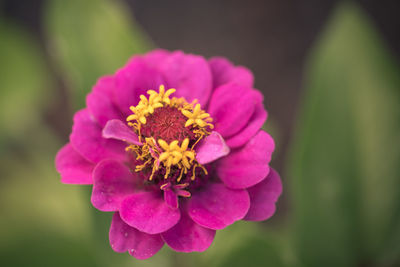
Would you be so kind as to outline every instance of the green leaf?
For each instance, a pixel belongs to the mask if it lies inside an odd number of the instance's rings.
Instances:
[[[19,235],[15,236],[3,248],[1,246],[0,255],[2,266],[30,266],[51,267],[55,266],[62,267],[79,266],[92,267],[105,266],[100,264],[92,249],[78,240],[73,240],[62,235],[62,233],[53,233],[50,231],[43,229],[37,229],[33,228],[26,232],[19,232]]]
[[[29,129],[36,127],[45,106],[51,96],[49,92],[51,82],[48,73],[43,57],[36,40],[21,28],[9,21],[0,21],[0,129],[0,147],[9,146],[17,139],[21,139]],[[5,149],[0,149],[2,153]]]
[[[288,168],[292,182],[294,214],[294,235],[298,256],[305,266],[356,266],[368,261],[378,263],[385,261],[386,244],[389,242],[395,226],[399,225],[400,191],[400,105],[400,71],[368,18],[355,4],[345,2],[340,4],[312,53],[308,66],[305,101],[300,115],[290,163]]]
[[[6,242],[14,237],[19,235],[19,232],[25,232],[32,228],[45,230],[62,233],[62,236],[84,240],[89,238],[91,233],[90,227],[91,223],[91,219],[89,215],[89,209],[90,205],[82,190],[77,190],[77,186],[69,185],[65,185],[60,182],[60,178],[54,167],[55,146],[59,147],[59,143],[50,135],[41,130],[31,141],[36,141],[32,148],[19,153],[9,152],[7,157],[0,157],[0,165],[2,181],[2,185],[0,189],[0,202],[2,206],[2,219],[0,222],[1,247]],[[43,149],[45,141],[46,139],[47,145]]]
[[[241,222],[238,226],[233,227],[242,231],[241,236],[231,231],[234,229],[228,229],[226,235],[236,236],[236,240],[229,238],[225,239],[227,240],[231,239],[230,244],[220,239],[219,242],[223,242],[221,246],[227,246],[228,248],[224,254],[222,259],[218,261],[216,266],[223,267],[223,266],[238,267],[245,266],[249,267],[256,266],[261,266],[280,267],[287,266],[284,261],[284,256],[286,250],[283,246],[282,240],[285,237],[283,232],[281,231],[274,232],[269,229],[260,227],[256,228],[254,226],[254,222]],[[211,260],[209,264],[203,266],[213,266]],[[242,227],[244,223],[247,227]],[[248,230],[245,232],[242,230]]]
[[[60,67],[61,73],[66,76],[66,83],[70,87],[73,97],[74,109],[84,107],[85,95],[89,92],[98,78],[104,75],[113,73],[119,68],[123,66],[132,55],[145,52],[151,46],[149,40],[132,21],[127,8],[122,1],[92,0],[83,1],[79,0],[54,0],[46,2],[45,15],[45,25],[50,49],[55,61]]]
[[[31,147],[22,151],[9,151],[6,157],[0,157],[0,171],[2,179],[2,185],[0,189],[0,204],[2,212],[2,218],[0,222],[0,256],[3,266],[73,266],[80,264],[87,266],[98,266],[91,241],[94,234],[90,228],[91,220],[89,214],[89,206],[83,192],[72,185],[64,185],[60,183],[59,176],[54,168],[54,162],[55,148],[60,146],[55,137],[41,128],[40,131],[31,131],[27,141],[33,143]]]

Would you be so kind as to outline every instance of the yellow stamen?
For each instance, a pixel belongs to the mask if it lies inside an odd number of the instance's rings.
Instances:
[[[206,168],[200,164],[198,163],[196,163],[193,167],[193,174],[191,180],[195,180],[195,171],[197,167],[200,167],[203,171],[205,174],[206,175],[208,175],[208,172]]]
[[[163,105],[164,104],[160,103],[160,99],[155,95],[151,95],[148,100],[144,95],[140,95],[140,99],[139,103],[136,107],[136,109],[140,110],[144,116],[154,113],[154,110],[157,108],[163,107]]]
[[[180,174],[178,178],[177,177],[177,182],[181,182],[179,181],[181,180],[183,175],[184,169],[182,168],[180,172]]]
[[[211,116],[210,115],[202,110],[200,104],[196,104],[193,110],[193,113],[188,110],[184,109],[181,111],[183,115],[187,117],[188,119],[185,124],[185,127],[187,127],[194,124],[196,126],[203,128],[207,126],[211,127],[212,129],[213,125],[207,122],[211,122],[208,118]]]
[[[168,89],[165,93],[165,89],[164,85],[160,85],[159,89],[159,93],[153,90],[148,90],[147,92],[150,96],[151,97],[153,96],[160,101],[165,103],[166,104],[170,105],[171,103],[171,99],[168,97],[172,94],[177,90],[172,88],[170,89]]]
[[[192,163],[195,159],[195,154],[194,149],[188,150],[189,140],[187,137],[182,143],[180,147],[178,144],[178,140],[174,140],[170,144],[159,138],[158,143],[163,150],[165,151],[161,153],[159,159],[161,163],[162,161],[167,170],[167,172],[169,175],[172,166],[175,165],[180,169],[183,169],[178,180],[179,181],[184,173],[191,167]],[[168,175],[166,173],[165,177],[169,176]]]
[[[129,121],[131,121],[135,120],[143,124],[146,124],[146,119],[144,110],[139,107],[135,107],[131,106],[130,108],[131,110],[134,114],[128,116],[126,120]]]

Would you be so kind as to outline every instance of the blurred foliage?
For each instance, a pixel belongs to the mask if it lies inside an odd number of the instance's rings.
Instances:
[[[283,174],[285,195],[290,201],[290,215],[277,217],[265,223],[239,222],[218,232],[212,246],[204,253],[175,253],[166,246],[149,261],[137,261],[126,253],[122,255],[114,252],[109,245],[107,236],[112,214],[96,211],[90,204],[90,187],[62,185],[54,168],[54,156],[63,143],[44,119],[44,111],[54,108],[51,104],[54,83],[50,74],[56,72],[65,84],[74,110],[84,106],[85,97],[98,78],[119,68],[134,54],[143,52],[151,48],[150,41],[133,22],[122,1],[91,0],[45,1],[44,22],[47,52],[50,56],[50,65],[44,61],[45,54],[35,39],[9,21],[0,21],[0,204],[2,216],[0,223],[0,266],[206,266],[210,267],[235,266],[395,266],[400,264],[400,110],[400,71],[370,21],[357,6],[348,2],[340,4],[311,53],[307,67],[305,92],[286,172],[290,180]],[[48,64],[56,69],[51,73]]]
[[[71,90],[75,109],[83,107],[85,97],[100,76],[113,73],[127,62],[130,56],[147,51],[151,46],[149,41],[144,34],[133,22],[127,8],[122,1],[92,0],[71,0],[67,1],[61,0],[52,0],[47,2],[44,22],[50,50],[62,74],[66,76],[66,82]]]
[[[288,168],[291,179],[291,195],[295,220],[294,239],[300,261],[305,266],[357,266],[364,264],[371,266],[394,266],[395,262],[400,263],[399,241],[395,247],[389,248],[390,240],[400,238],[394,234],[399,226],[400,190],[399,169],[400,153],[400,80],[399,69],[366,16],[353,4],[345,2],[337,10],[311,55],[308,67],[306,90],[302,111],[299,117],[291,162]]]
[[[45,69],[45,62],[36,41],[21,28],[13,23],[3,21],[0,16],[0,126],[0,155],[4,151],[6,146],[12,146],[18,138],[23,139],[25,132],[39,123],[45,104],[51,97],[50,79]]]

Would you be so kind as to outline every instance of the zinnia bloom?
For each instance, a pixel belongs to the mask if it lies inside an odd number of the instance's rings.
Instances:
[[[156,50],[144,55],[133,57],[127,64],[113,75],[100,78],[87,98],[87,107],[76,113],[69,143],[58,152],[56,159],[56,167],[64,184],[93,184],[91,201],[94,207],[102,211],[114,213],[109,234],[110,244],[116,252],[127,252],[139,259],[151,257],[160,250],[165,243],[174,250],[182,252],[203,251],[210,246],[217,230],[224,228],[238,220],[264,221],[275,213],[275,203],[283,190],[279,176],[269,165],[275,142],[261,127],[267,118],[267,113],[264,108],[262,94],[253,88],[253,76],[247,68],[233,65],[224,58],[213,58],[207,61],[201,56],[161,50]]]

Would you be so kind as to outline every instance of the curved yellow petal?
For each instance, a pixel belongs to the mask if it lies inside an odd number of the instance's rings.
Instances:
[[[164,161],[169,157],[169,153],[168,152],[164,152],[160,155],[159,159],[160,161]]]
[[[158,139],[158,144],[166,151],[170,150],[169,149],[169,145],[164,140],[160,139]]]
[[[186,151],[188,147],[189,143],[189,139],[187,138],[185,138],[182,143],[181,146],[181,151]]]

